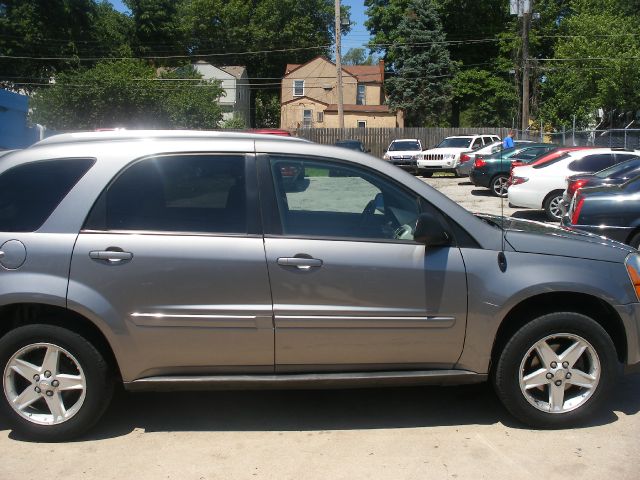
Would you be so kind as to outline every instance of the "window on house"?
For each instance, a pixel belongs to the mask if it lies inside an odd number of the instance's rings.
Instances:
[[[317,122],[319,123],[323,123],[324,119],[324,112],[317,112]]]
[[[366,92],[366,88],[364,84],[358,84],[357,87],[357,91],[356,104],[359,105],[365,105],[366,103],[366,98],[365,94]]]
[[[311,126],[312,122],[312,115],[313,111],[309,109],[305,109],[303,112],[303,125],[307,127]]]
[[[294,80],[293,95],[296,96],[303,96],[304,94],[304,80]]]
[[[357,127],[360,128],[366,128],[366,121],[364,120],[358,120],[357,123]]]

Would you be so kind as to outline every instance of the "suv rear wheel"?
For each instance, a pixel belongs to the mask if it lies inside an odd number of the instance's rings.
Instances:
[[[567,427],[590,418],[615,382],[618,371],[618,362],[614,345],[606,331],[594,320],[584,315],[571,312],[563,312],[544,315],[527,324],[517,331],[504,347],[493,373],[494,386],[498,395],[505,406],[516,418],[533,427],[552,428]]]
[[[0,367],[3,373],[3,394],[0,400],[0,411],[9,419],[15,430],[26,437],[48,441],[59,441],[78,436],[96,423],[108,405],[113,391],[113,384],[106,361],[96,348],[83,337],[64,328],[48,325],[28,325],[13,330],[0,339]]]

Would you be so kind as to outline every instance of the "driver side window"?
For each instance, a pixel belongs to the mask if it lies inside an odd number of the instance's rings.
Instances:
[[[364,168],[323,159],[282,156],[271,158],[271,168],[282,226],[283,235],[341,238],[350,238],[413,241],[413,232],[420,210],[418,196],[406,191],[390,180]]]

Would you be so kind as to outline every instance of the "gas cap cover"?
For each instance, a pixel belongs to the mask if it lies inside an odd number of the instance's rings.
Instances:
[[[23,265],[26,259],[27,251],[26,253],[26,248],[23,243],[17,240],[10,240],[1,245],[0,249],[4,254],[0,259],[0,263],[4,268],[12,270],[17,269]]]

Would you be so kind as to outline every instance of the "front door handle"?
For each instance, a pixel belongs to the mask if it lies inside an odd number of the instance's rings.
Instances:
[[[277,259],[278,265],[285,266],[291,266],[296,267],[301,270],[309,270],[313,267],[317,268],[322,266],[323,262],[319,259],[302,257],[281,257]]]
[[[110,263],[119,263],[131,260],[133,257],[133,253],[119,250],[106,250],[104,251],[93,251],[89,252],[89,256],[91,259],[98,260],[106,261]]]

